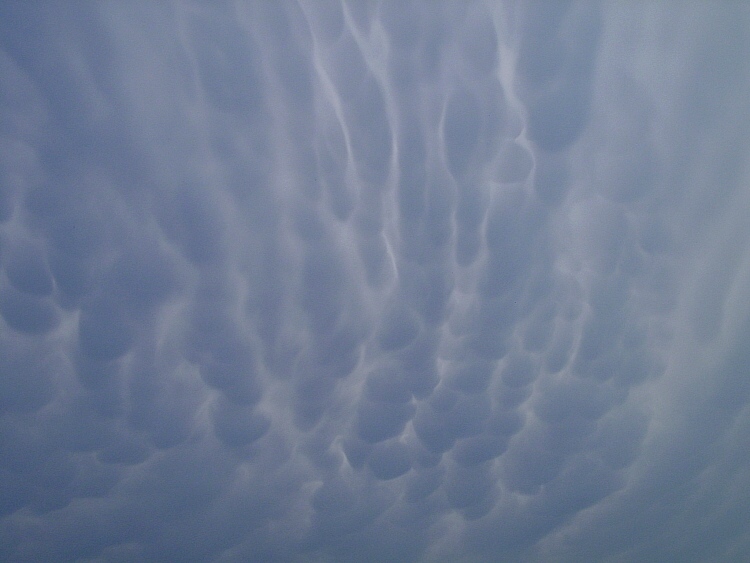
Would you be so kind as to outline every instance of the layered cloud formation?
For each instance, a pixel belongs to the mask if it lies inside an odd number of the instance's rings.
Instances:
[[[0,9],[0,555],[3,561],[571,561],[738,561],[750,556],[750,364],[749,143],[750,10],[742,4],[450,1],[4,3]]]

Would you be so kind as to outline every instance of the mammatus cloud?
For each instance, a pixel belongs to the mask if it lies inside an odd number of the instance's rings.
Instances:
[[[738,561],[750,554],[748,476],[750,284],[747,91],[750,15],[744,4],[642,4],[582,2],[289,2],[5,3],[0,14],[0,559],[20,561]]]

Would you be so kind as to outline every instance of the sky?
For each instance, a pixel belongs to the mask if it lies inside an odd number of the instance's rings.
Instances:
[[[750,109],[750,4],[743,2],[442,1],[438,0],[81,1],[0,3],[0,560],[11,562],[588,562],[734,562],[750,560]]]

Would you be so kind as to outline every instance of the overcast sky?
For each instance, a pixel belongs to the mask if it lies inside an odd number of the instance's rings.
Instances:
[[[5,1],[0,4],[0,560],[12,562],[654,562],[732,562],[750,559],[750,3],[718,2],[251,0],[234,2],[100,1]]]

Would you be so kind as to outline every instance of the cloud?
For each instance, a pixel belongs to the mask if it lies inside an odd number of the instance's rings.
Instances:
[[[743,560],[750,551],[744,524],[748,508],[748,295],[747,156],[748,10],[743,6],[616,5],[587,2],[382,2],[6,4],[0,8],[0,557],[9,561],[420,561]]]

